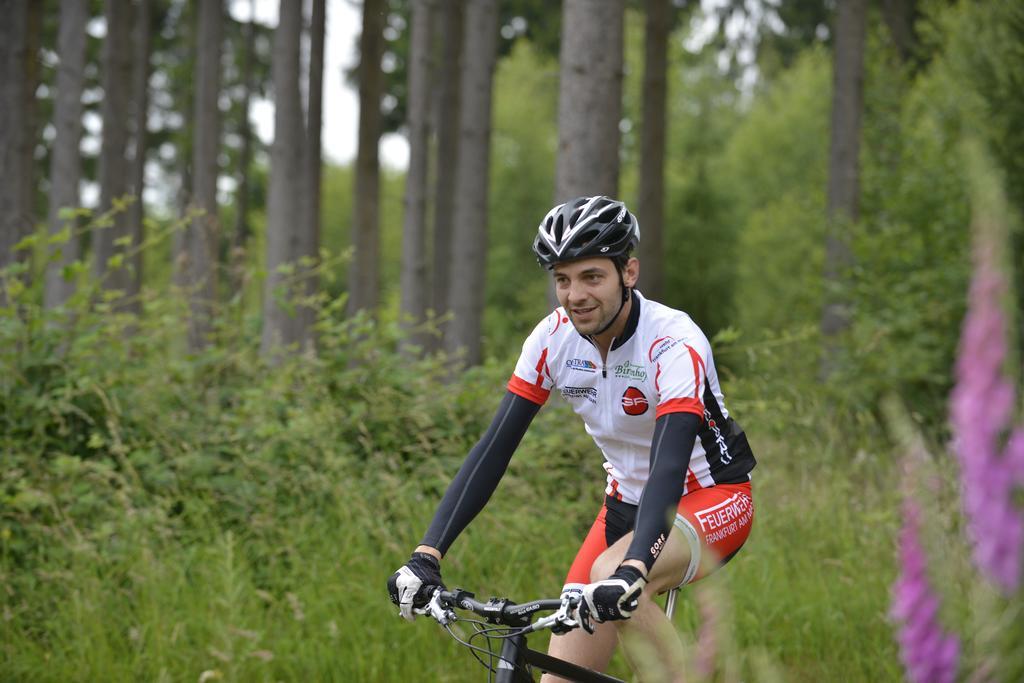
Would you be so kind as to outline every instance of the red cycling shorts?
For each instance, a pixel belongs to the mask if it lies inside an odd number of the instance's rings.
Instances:
[[[749,535],[754,515],[751,482],[734,484],[719,484],[691,492],[680,499],[674,525],[689,546],[691,559],[683,574],[681,585],[700,579],[726,563],[739,551]],[[566,584],[585,584],[591,581],[591,568],[598,557],[610,546],[634,529],[637,506],[621,502],[608,495],[575,558],[567,576]]]

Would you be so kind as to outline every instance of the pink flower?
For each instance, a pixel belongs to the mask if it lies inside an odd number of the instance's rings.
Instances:
[[[974,562],[980,571],[1010,595],[1017,590],[1021,581],[1024,544],[1024,512],[1014,502],[1014,488],[1024,488],[1024,430],[1018,428],[1003,447],[1002,438],[1010,429],[1016,398],[1013,384],[1004,376],[1002,366],[1006,355],[1007,331],[1000,302],[1007,288],[996,266],[992,244],[982,243],[977,250],[975,272],[969,294],[969,307],[964,323],[956,369],[957,383],[951,397],[951,420],[954,433],[954,450],[961,467],[962,499]]]
[[[938,620],[939,600],[932,592],[926,573],[927,559],[919,540],[919,524],[920,512],[915,503],[908,499],[904,505],[904,525],[900,533],[901,573],[893,588],[891,616],[899,625],[898,641],[902,660],[909,680],[913,683],[954,683],[957,673],[960,643],[954,635],[946,635]]]

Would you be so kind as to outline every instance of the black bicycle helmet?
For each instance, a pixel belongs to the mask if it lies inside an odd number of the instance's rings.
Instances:
[[[614,258],[628,255],[639,243],[639,227],[636,219],[621,202],[604,196],[578,198],[552,208],[540,224],[533,245],[533,249],[540,264],[549,269],[558,263],[589,257],[605,257]]]

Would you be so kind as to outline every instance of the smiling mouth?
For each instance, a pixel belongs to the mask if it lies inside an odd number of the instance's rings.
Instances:
[[[588,314],[597,310],[597,305],[592,307],[584,308],[579,308],[573,309],[574,315],[584,315]]]

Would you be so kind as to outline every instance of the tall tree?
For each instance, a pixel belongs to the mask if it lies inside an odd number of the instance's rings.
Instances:
[[[455,184],[458,145],[460,64],[464,33],[463,28],[464,7],[461,0],[443,0],[439,17],[442,51],[435,95],[437,147],[434,198],[432,290],[431,305],[437,315],[446,313],[452,267],[451,245],[452,223],[454,218]]]
[[[243,274],[246,248],[251,232],[249,218],[250,180],[253,152],[253,131],[250,119],[251,99],[255,88],[254,77],[256,26],[256,0],[250,0],[250,19],[246,26],[243,50],[241,73],[242,85],[240,139],[240,151],[237,178],[237,190],[235,196],[235,225],[232,238],[232,247],[230,256],[233,292],[239,292],[243,285]]]
[[[324,53],[326,22],[326,9],[325,0],[313,0],[310,27],[310,45],[306,137],[304,148],[305,196],[302,201],[304,215],[295,258],[298,262],[303,294],[308,298],[314,296],[318,290],[318,279],[316,265],[320,245],[321,219],[322,124]],[[315,309],[307,304],[298,307],[296,339],[304,349],[313,345],[313,332],[315,320]]]
[[[466,362],[471,365],[479,364],[482,356],[481,334],[486,268],[488,215],[488,194],[493,76],[497,53],[499,21],[497,0],[469,0],[466,11],[465,26],[464,58],[461,71],[458,157],[456,172],[456,198],[453,231],[452,264],[461,279],[450,284],[449,306],[454,317],[445,334],[445,348],[450,354],[464,349]]]
[[[178,112],[194,112],[196,96],[191,81],[194,77],[197,49],[197,20],[193,3],[186,3],[181,6],[175,25],[177,36],[174,48],[176,55],[176,68],[172,70],[171,86],[174,100],[174,110]],[[188,216],[192,205],[193,172],[192,168],[194,140],[194,122],[192,116],[182,117],[182,123],[175,132],[176,164],[180,180],[176,199],[180,215],[183,219]],[[191,285],[188,279],[189,269],[187,264],[189,260],[187,230],[175,230],[172,240],[173,282],[178,287],[184,289]]]
[[[434,0],[417,0],[412,6],[410,61],[408,71],[408,94],[407,119],[410,154],[405,188],[402,257],[400,284],[400,309],[405,323],[414,326],[420,324],[425,318],[428,294],[426,253],[428,164],[429,158],[429,122],[431,82],[432,27],[435,9]],[[412,343],[422,346],[425,342],[421,334],[411,338]]]
[[[36,222],[36,200],[39,178],[36,172],[35,155],[36,147],[40,139],[40,127],[38,111],[37,93],[40,83],[40,72],[41,62],[40,55],[44,6],[43,2],[28,2],[28,8],[24,60],[25,77],[23,83],[22,93],[25,116],[25,133],[22,137],[20,146],[21,172],[26,180],[21,186],[23,194],[22,204],[25,208],[25,227],[30,233],[34,230]]]
[[[917,40],[914,24],[915,17],[917,12],[917,0],[882,0],[882,14],[887,25],[895,47],[902,60],[907,63],[913,58]]]
[[[838,3],[835,27],[833,77],[833,95],[827,199],[828,227],[825,246],[825,285],[828,293],[820,327],[826,342],[821,368],[824,376],[830,375],[837,367],[839,350],[838,336],[848,328],[850,321],[847,299],[842,293],[844,274],[852,265],[852,252],[846,236],[849,226],[859,219],[859,152],[864,101],[863,90],[867,0],[849,0]]]
[[[639,251],[641,263],[640,285],[649,296],[660,299],[663,285],[664,172],[666,140],[667,45],[672,19],[671,0],[646,0],[645,41],[645,66],[643,82],[639,199],[638,208],[642,233]]]
[[[63,304],[74,293],[74,282],[64,279],[63,270],[80,257],[80,243],[75,220],[61,216],[61,210],[77,208],[80,204],[79,189],[82,162],[79,147],[82,130],[82,95],[85,81],[86,35],[85,27],[89,19],[89,0],[61,0],[57,50],[59,60],[57,70],[53,120],[56,132],[51,154],[49,211],[48,216],[49,233],[53,236],[68,227],[69,233],[66,240],[60,246],[60,256],[47,266],[44,289],[44,305],[49,309]]]
[[[145,211],[143,201],[148,138],[149,81],[151,69],[151,57],[152,13],[151,0],[136,0],[133,37],[134,49],[132,84],[133,131],[130,164],[131,191],[134,200],[127,210],[133,245],[141,245],[144,238]],[[143,253],[139,248],[132,257],[132,273],[128,293],[130,305],[136,312],[141,312],[141,302],[138,296],[141,290],[143,271]]]
[[[287,275],[285,268],[294,262],[299,237],[295,219],[302,216],[301,206],[304,196],[304,140],[305,136],[299,84],[300,78],[300,44],[302,24],[302,3],[289,0],[281,0],[279,7],[279,23],[274,36],[272,74],[275,97],[275,134],[271,149],[271,166],[267,218],[267,275],[264,295],[261,353],[270,358],[281,347],[297,341],[295,318],[284,301],[291,299],[294,280]]]
[[[189,346],[194,350],[205,346],[211,328],[216,290],[216,250],[219,220],[219,209],[217,201],[218,164],[221,118],[219,105],[224,14],[223,0],[200,0],[194,81],[196,85],[191,200],[194,216],[185,231],[187,286],[189,290],[190,321],[188,334]]]
[[[14,253],[14,246],[30,232],[31,212],[25,201],[27,194],[25,187],[31,181],[24,175],[22,146],[29,127],[29,114],[26,110],[24,92],[27,87],[28,42],[26,38],[28,22],[27,3],[21,0],[0,0],[0,13],[5,18],[0,24],[0,267],[7,266],[25,256]],[[6,291],[0,291],[0,306],[7,303]]]
[[[555,195],[558,203],[578,196],[603,194],[613,196],[618,194],[619,166],[620,122],[622,110],[624,0],[564,0],[563,7],[558,120],[559,134]]]
[[[100,212],[112,212],[110,226],[97,226],[93,236],[94,270],[104,289],[129,292],[131,273],[123,259],[129,250],[131,233],[127,215],[121,203],[128,192],[128,172],[126,158],[128,123],[131,115],[130,101],[132,52],[130,35],[131,17],[131,0],[105,0],[105,11],[107,31],[103,44],[102,73],[103,100],[101,107],[103,123],[100,157]],[[127,302],[122,298],[119,305],[125,306]]]
[[[381,101],[384,79],[381,63],[384,47],[383,31],[386,17],[387,5],[385,0],[364,0],[363,7],[362,34],[360,40],[360,60],[358,68],[359,114],[358,143],[354,183],[352,233],[353,256],[349,269],[349,312],[375,309],[379,301],[380,273],[380,221],[379,217],[380,185],[379,143],[382,125]]]

